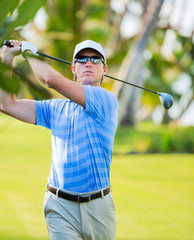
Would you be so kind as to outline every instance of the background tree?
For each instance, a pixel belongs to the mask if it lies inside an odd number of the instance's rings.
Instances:
[[[129,49],[121,67],[121,78],[126,81],[138,84],[142,82],[141,79],[141,71],[143,67],[143,52],[147,44],[150,35],[156,21],[164,0],[156,1],[149,1],[145,1],[144,9],[143,14],[142,25],[139,33],[137,36],[137,41],[136,45],[133,49]],[[134,114],[138,106],[139,90],[130,88],[126,88],[126,86],[122,86],[125,84],[118,84],[116,83],[118,91],[118,96],[120,105],[119,112],[119,122],[122,124],[129,124],[134,125],[135,121]]]
[[[193,102],[193,69],[192,65],[193,55],[193,32],[188,34],[181,34],[180,27],[183,21],[178,21],[177,25],[172,24],[173,15],[176,9],[177,1],[163,0],[154,1],[150,0],[105,0],[107,1],[99,0],[71,0],[73,1],[56,0],[44,1],[46,0],[26,1],[13,0],[7,5],[5,0],[1,0],[0,5],[1,13],[0,40],[1,46],[5,39],[15,38],[19,40],[26,40],[35,43],[40,50],[52,55],[71,61],[74,47],[78,42],[87,39],[92,39],[101,43],[106,51],[109,69],[109,74],[152,89],[171,93],[175,99],[174,109],[178,108],[178,112],[175,117],[168,111],[159,110],[163,115],[163,121],[168,122],[176,118],[180,118]],[[123,86],[109,79],[104,78],[103,86],[112,91],[118,96],[120,104],[120,111],[119,115],[120,123],[133,125],[136,121],[147,118],[151,118],[160,106],[159,100],[155,98],[152,94],[127,86]],[[7,73],[9,69],[0,63],[1,73],[0,87],[8,91],[18,93],[24,97],[42,98],[48,98],[51,96],[45,87],[42,94],[43,87],[36,82],[27,65],[22,58],[17,57],[16,66],[15,70],[19,70],[20,74],[16,74],[17,78],[9,79]],[[186,75],[190,82],[187,100],[183,105],[178,105],[186,95],[176,90],[175,87],[177,80]],[[63,64],[51,61],[51,65],[71,79],[73,78],[70,67]],[[171,49],[170,55],[165,53],[166,43],[172,40],[167,41],[169,34],[174,36],[174,45]],[[182,1],[184,4],[181,12],[177,19],[184,19],[187,15],[187,6],[190,1]],[[127,35],[124,31],[134,29],[132,34]],[[57,94],[51,91],[53,95]],[[125,22],[130,19],[129,23]]]

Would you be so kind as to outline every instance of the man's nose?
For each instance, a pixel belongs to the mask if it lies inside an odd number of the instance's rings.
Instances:
[[[86,64],[86,65],[90,66],[88,65],[92,65],[91,59],[89,58],[88,57]]]

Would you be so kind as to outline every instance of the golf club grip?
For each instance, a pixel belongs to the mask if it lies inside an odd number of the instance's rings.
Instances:
[[[10,48],[14,46],[12,45],[11,45],[10,41],[6,40],[4,41],[4,45],[11,47]]]

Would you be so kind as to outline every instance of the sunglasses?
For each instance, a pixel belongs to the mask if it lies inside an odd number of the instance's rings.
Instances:
[[[92,63],[96,64],[105,63],[104,59],[98,56],[80,56],[76,57],[74,62],[85,63],[89,60],[87,59],[90,59]]]

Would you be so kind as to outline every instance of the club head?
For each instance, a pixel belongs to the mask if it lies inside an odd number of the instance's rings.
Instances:
[[[173,104],[173,98],[170,94],[166,93],[158,93],[159,95],[160,100],[165,109],[170,109]]]

